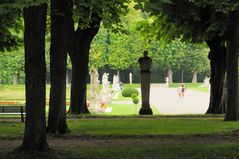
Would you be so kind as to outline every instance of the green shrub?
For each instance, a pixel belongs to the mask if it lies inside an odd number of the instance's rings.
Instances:
[[[132,93],[134,94],[131,94],[131,97],[132,99],[137,98],[138,95],[136,93]]]
[[[133,102],[134,104],[138,104],[139,103],[139,99],[137,98],[133,98]]]
[[[137,89],[133,88],[125,88],[124,90],[123,88],[122,95],[124,97],[131,97],[132,94],[136,94],[138,96],[139,93]]]

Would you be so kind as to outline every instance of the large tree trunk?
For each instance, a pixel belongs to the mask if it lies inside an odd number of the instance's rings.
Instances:
[[[167,76],[169,79],[169,83],[172,83],[173,81],[173,72],[171,67],[170,66],[167,70]]]
[[[180,73],[181,75],[180,74],[181,78],[181,83],[184,83],[184,70],[182,66],[181,69]]]
[[[70,113],[74,114],[78,114],[89,113],[86,103],[87,83],[88,70],[89,52],[91,42],[98,31],[99,30],[101,18],[96,14],[93,13],[93,16],[96,21],[95,21],[91,23],[89,28],[84,29],[78,28],[74,33],[74,44],[73,49],[70,49],[69,53],[72,63],[72,74],[71,93]]]
[[[47,150],[48,146],[46,138],[46,132],[45,109],[45,76],[46,72],[45,55],[45,35],[46,23],[47,7],[46,3],[41,5],[27,8],[24,9],[24,16],[25,30],[24,34],[25,54],[26,91],[26,119],[24,137],[22,146],[18,149],[23,150]]]
[[[197,83],[197,72],[194,71],[193,74],[192,83]]]
[[[227,52],[227,94],[226,113],[225,120],[228,121],[234,121],[239,119],[238,116],[238,110],[239,105],[238,100],[238,61],[239,41],[239,9],[236,11],[232,11],[230,14],[230,19],[229,17],[230,23],[228,27],[227,42],[228,49]]]
[[[225,43],[222,37],[219,37],[217,36],[208,41],[207,40],[208,47],[209,45],[210,51],[208,57],[210,60],[211,73],[210,80],[211,87],[210,92],[210,100],[209,107],[206,113],[209,114],[219,114],[224,113],[225,107],[225,103],[221,103],[223,96],[224,80],[225,76],[226,58],[226,50]]]
[[[78,29],[76,32],[76,37],[75,52],[72,52],[70,56],[71,57],[72,65],[72,76],[71,95],[71,99],[70,112],[74,114],[90,113],[89,112],[86,103],[86,97],[88,69],[89,53],[90,45],[93,38],[96,35],[97,31],[93,31],[97,28],[90,28],[88,29]],[[92,33],[95,32],[96,32],[96,33]]]
[[[67,42],[68,40],[67,23],[68,5],[69,7],[68,0],[51,0],[51,39],[50,60],[50,64],[51,84],[50,93],[49,112],[47,132],[57,134],[66,134],[68,131],[66,120],[66,64],[68,44]]]

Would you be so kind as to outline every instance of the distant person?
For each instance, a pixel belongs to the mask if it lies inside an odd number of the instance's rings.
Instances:
[[[120,81],[119,87],[120,85],[120,90],[124,89],[123,88],[123,84],[120,80],[119,83]]]
[[[184,97],[185,91],[185,85],[182,83],[181,82],[178,88],[178,93],[180,98]]]

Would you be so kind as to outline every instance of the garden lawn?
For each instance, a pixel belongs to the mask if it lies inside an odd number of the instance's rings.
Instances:
[[[51,135],[47,137],[51,149],[50,154],[40,152],[37,156],[36,152],[29,158],[34,159],[106,159],[235,159],[239,158],[239,143],[238,134],[239,122],[224,122],[222,117],[204,117],[198,118],[195,116],[188,117],[174,116],[169,117],[155,116],[130,116],[108,117],[86,116],[81,116],[81,118],[68,119],[68,123],[71,133],[67,135],[55,137]],[[0,122],[0,159],[25,159],[25,153],[15,155],[8,153],[21,145],[22,141],[24,124],[20,123],[5,121]]]
[[[62,156],[66,158],[77,159],[81,158],[88,159],[235,159],[239,158],[239,143],[232,143],[230,144],[167,144],[159,145],[161,144],[145,145],[137,145],[133,146],[117,145],[109,147],[104,147],[100,146],[91,148],[92,147],[82,147],[73,149],[66,151],[66,150],[62,152]]]
[[[141,105],[139,104],[136,105],[132,103],[133,104],[108,104],[107,107],[113,110],[110,112],[106,112],[102,114],[106,115],[138,115],[139,113],[139,111],[141,107]],[[153,112],[154,115],[158,115],[159,113],[159,112],[155,107],[151,106],[151,108]]]
[[[208,92],[208,87],[202,87],[200,86],[204,84],[202,83],[184,83],[187,90],[188,89],[202,92]],[[180,83],[170,83],[169,86],[170,87],[176,88],[175,87],[177,88],[178,87]]]
[[[239,129],[239,122],[225,122],[222,117],[212,118],[208,117],[196,118],[192,117],[184,118],[180,117],[178,118],[174,116],[173,118],[167,117],[156,116],[152,117],[147,117],[141,116],[137,117],[133,116],[122,116],[120,117],[111,117],[86,119],[82,118],[83,119],[68,119],[68,125],[70,129],[72,134],[97,136],[98,135],[102,136],[107,135],[169,135],[175,135],[210,134],[217,134],[231,132],[235,130]],[[15,137],[23,134],[23,124],[19,122],[0,122],[0,138],[5,137]]]

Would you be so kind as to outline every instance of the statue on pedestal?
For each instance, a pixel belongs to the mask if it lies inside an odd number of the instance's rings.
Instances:
[[[129,79],[131,85],[132,83],[132,73],[130,71],[129,75]]]
[[[144,56],[140,58],[139,59],[138,61],[140,65],[140,71],[141,87],[142,105],[142,106],[139,112],[140,115],[152,115],[153,113],[151,108],[150,107],[149,101],[150,93],[150,79],[151,73],[150,69],[152,64],[152,60],[151,58],[146,55],[148,55],[148,51],[145,51],[143,52]]]

